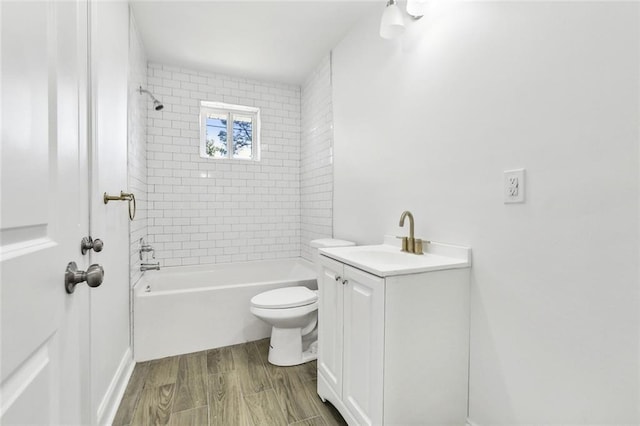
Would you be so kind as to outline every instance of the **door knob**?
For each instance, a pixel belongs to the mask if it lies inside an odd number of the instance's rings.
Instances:
[[[104,276],[104,270],[102,266],[95,264],[90,265],[86,272],[77,269],[77,264],[74,262],[70,262],[67,266],[65,273],[65,291],[70,294],[74,292],[76,284],[86,281],[89,286],[93,288],[100,286],[102,284]]]
[[[94,241],[89,235],[88,237],[84,237],[81,242],[81,251],[83,255],[86,254],[87,251],[92,249],[96,252],[101,252],[104,245],[103,241],[97,238]]]

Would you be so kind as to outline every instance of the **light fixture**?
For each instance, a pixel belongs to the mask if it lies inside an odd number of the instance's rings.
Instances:
[[[414,19],[418,19],[424,16],[426,7],[426,0],[407,0],[406,10],[409,15],[411,15]]]
[[[396,0],[388,0],[387,4],[382,16],[380,27],[380,36],[385,39],[392,39],[402,34],[405,29],[402,13],[396,3]]]
[[[385,39],[392,39],[401,35],[405,29],[404,21],[402,13],[397,5],[396,0],[388,0],[387,4],[382,16],[380,27],[380,36]],[[407,13],[415,20],[420,19],[424,14],[426,7],[426,0],[407,0],[406,9]]]

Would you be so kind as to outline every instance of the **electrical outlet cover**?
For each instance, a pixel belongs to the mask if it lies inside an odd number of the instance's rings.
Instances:
[[[503,187],[504,201],[505,204],[514,203],[524,203],[525,185],[525,169],[517,169],[513,170],[504,171],[504,183]]]

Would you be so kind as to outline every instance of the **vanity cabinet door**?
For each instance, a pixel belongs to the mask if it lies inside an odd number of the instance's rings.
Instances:
[[[324,256],[320,256],[320,271],[318,283],[319,295],[318,320],[318,372],[326,381],[338,398],[342,397],[343,330],[343,264],[335,261]],[[323,398],[328,398],[330,395],[319,395]]]
[[[384,339],[384,305],[385,283],[384,279],[345,265],[344,270],[344,329],[343,402],[360,425],[382,424],[383,418],[383,367]]]

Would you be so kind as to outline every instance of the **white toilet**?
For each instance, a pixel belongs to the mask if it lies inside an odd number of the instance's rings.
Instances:
[[[272,329],[268,359],[271,364],[282,366],[293,366],[317,359],[317,330],[316,332],[318,301],[317,291],[303,286],[293,286],[267,291],[254,296],[251,300],[250,312],[264,321],[272,325]],[[311,246],[317,250],[314,256],[314,262],[318,267],[318,256],[317,249],[322,248],[351,246],[356,244],[348,241],[332,239],[320,239],[311,241]]]

